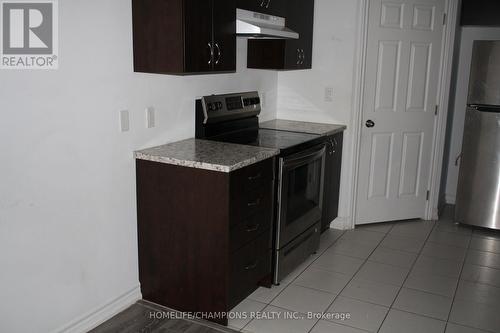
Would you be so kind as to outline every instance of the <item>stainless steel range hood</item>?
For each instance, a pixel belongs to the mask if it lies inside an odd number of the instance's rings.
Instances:
[[[251,39],[298,39],[300,34],[286,27],[286,18],[275,16],[249,11],[241,9],[237,9],[237,33],[238,37],[250,38]]]

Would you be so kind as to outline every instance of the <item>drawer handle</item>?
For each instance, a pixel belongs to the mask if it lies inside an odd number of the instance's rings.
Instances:
[[[247,206],[250,207],[255,207],[260,205],[260,200],[261,202],[260,198],[256,200],[257,201],[247,203]]]
[[[260,179],[262,176],[262,174],[260,173],[254,176],[249,176],[248,179],[250,181],[254,181]]]
[[[246,232],[247,231],[249,233],[254,232],[258,230],[259,230],[260,226],[260,224],[257,224],[253,226],[247,226]]]
[[[258,259],[255,263],[245,267],[245,271],[246,269],[247,271],[255,269],[258,265],[259,263]]]

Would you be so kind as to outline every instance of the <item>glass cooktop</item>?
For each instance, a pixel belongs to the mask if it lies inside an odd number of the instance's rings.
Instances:
[[[211,138],[216,141],[249,145],[270,148],[276,148],[282,150],[288,149],[308,143],[313,142],[321,137],[319,135],[306,133],[301,133],[284,131],[265,129],[254,129],[250,130],[244,130]]]

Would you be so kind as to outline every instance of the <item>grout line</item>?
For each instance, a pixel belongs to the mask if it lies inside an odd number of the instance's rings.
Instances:
[[[352,277],[341,290],[340,290],[338,294],[328,306],[325,311],[329,311],[328,310],[338,298],[341,294],[346,288],[353,280],[354,278],[364,266],[368,261],[368,259],[375,251],[389,234],[392,229],[394,228],[394,223],[377,245],[370,253],[356,271]],[[320,320],[319,319],[308,332],[309,333],[316,327]],[[343,325],[339,323],[336,323],[343,326],[350,327],[352,328],[352,326]]]
[[[376,333],[380,332],[381,329],[388,316],[389,313],[394,309],[400,311],[399,309],[394,308],[394,305],[396,301],[399,296],[401,291],[403,288],[415,265],[425,246],[433,231],[436,227],[437,223],[436,221],[433,221],[434,225],[433,227],[430,231],[426,239],[421,247],[416,259],[413,263],[412,267],[411,267],[395,297],[390,306],[389,309],[381,323]]]
[[[373,260],[368,260],[369,262],[378,264],[385,265],[397,268],[404,269],[408,269],[412,267],[406,267],[389,263],[385,262],[378,261],[371,259]],[[416,261],[418,259],[416,258],[412,261]],[[379,247],[375,248],[378,249]],[[415,252],[414,255],[416,255]],[[398,250],[393,250],[396,251]]]
[[[467,263],[467,258],[471,251],[475,252],[479,252],[483,254],[490,255],[495,255],[499,257],[500,257],[500,254],[496,253],[492,253],[492,252],[476,250],[476,249],[467,248],[467,252],[465,258],[465,263]],[[484,267],[496,270],[500,270],[500,266],[495,267],[491,266],[487,266],[476,262],[469,262],[469,264],[475,266]]]
[[[424,293],[430,295],[437,296],[445,298],[452,300],[452,297],[436,293],[419,289],[414,288],[405,286],[403,288],[411,290],[421,292],[419,293]],[[457,279],[457,285],[458,283],[459,279],[458,281]],[[439,277],[441,277],[440,275]]]
[[[452,310],[454,306],[455,301],[457,292],[460,285],[461,280],[463,272],[467,258],[470,247],[470,246],[472,239],[472,234],[469,238],[468,245],[467,243],[466,253],[462,262],[462,264],[458,280],[453,296],[452,301],[448,314],[446,321],[445,330],[446,332],[451,315]]]
[[[479,328],[454,322],[450,321],[452,322],[447,322],[447,324],[450,323],[454,324],[460,327],[465,327],[475,331],[478,331],[482,333],[497,333],[499,332],[492,331],[485,329],[479,329]]]

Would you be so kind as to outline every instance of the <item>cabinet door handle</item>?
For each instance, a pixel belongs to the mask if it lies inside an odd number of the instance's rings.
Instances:
[[[254,232],[258,230],[259,230],[260,226],[260,224],[257,224],[253,226],[247,226],[246,232],[247,231],[249,233]]]
[[[269,7],[271,0],[268,0],[266,5],[265,8],[269,8]]]
[[[262,0],[260,6],[260,7],[264,7],[264,5],[266,1],[267,0]]]
[[[331,155],[335,154],[336,150],[335,145],[332,139],[330,139],[329,142],[330,147],[329,154],[330,155]]]
[[[214,50],[211,43],[209,41],[208,45],[210,52],[210,60],[208,62],[209,65],[213,64],[212,63],[212,61],[214,57]]]
[[[245,270],[251,270],[255,269],[258,265],[259,264],[259,260],[256,260],[254,263],[245,267]]]
[[[216,65],[218,65],[220,61],[222,56],[222,52],[220,48],[218,43],[215,43],[215,46],[217,50],[217,60],[215,62]]]
[[[260,205],[260,201],[261,201],[259,197],[258,199],[253,202],[251,202],[247,203],[247,206],[250,207],[254,207]]]
[[[248,179],[250,181],[254,181],[260,179],[262,177],[262,173],[258,173],[257,175],[253,176],[249,176]]]

